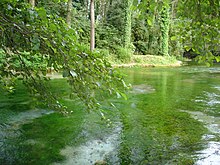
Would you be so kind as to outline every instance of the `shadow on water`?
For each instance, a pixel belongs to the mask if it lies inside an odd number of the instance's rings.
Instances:
[[[22,112],[16,115],[10,115],[10,117],[8,118],[6,123],[0,123],[0,148],[0,154],[2,159],[6,159],[5,161],[9,163],[10,164],[12,164],[17,161],[15,160],[20,158],[18,153],[19,151],[19,146],[15,144],[18,143],[20,138],[22,134],[22,131],[21,126],[30,122],[32,122],[33,119],[38,118],[44,115],[47,115],[53,113],[53,111],[50,111],[41,109],[37,109],[29,111],[23,112]]]
[[[54,111],[52,110],[43,109],[35,108],[36,105],[33,103],[33,99],[27,91],[27,89],[23,86],[21,82],[19,81],[16,86],[16,89],[14,93],[9,94],[4,91],[1,91],[2,95],[0,95],[0,113],[1,111],[0,120],[0,164],[23,164],[23,158],[27,151],[23,145],[24,140],[23,135],[25,131],[23,129],[23,125],[31,123],[36,119],[41,117],[47,115],[54,113]]]

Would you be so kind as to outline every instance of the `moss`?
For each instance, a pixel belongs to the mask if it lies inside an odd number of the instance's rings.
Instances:
[[[176,110],[171,109],[165,110],[161,108],[160,109],[161,105],[157,106],[153,109],[146,107],[152,107],[152,105],[145,106],[144,100],[150,100],[142,96],[138,100],[137,104],[137,108],[131,108],[130,106],[131,102],[125,104],[125,102],[121,108],[123,115],[122,121],[124,126],[123,129],[123,143],[120,150],[122,162],[127,162],[128,160],[132,161],[126,157],[130,157],[130,153],[137,148],[143,154],[141,160],[147,160],[148,164],[165,164],[171,160],[172,160],[175,156],[178,162],[193,162],[193,157],[189,156],[191,154],[201,146],[197,145],[200,140],[202,135],[206,132],[206,130],[201,123],[190,117],[190,115],[185,113],[180,112]],[[176,157],[177,153],[181,155],[182,154],[188,155],[188,160],[182,160],[184,157]]]

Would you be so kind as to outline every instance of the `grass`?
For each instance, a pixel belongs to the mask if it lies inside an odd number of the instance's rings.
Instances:
[[[132,57],[132,61],[136,63],[144,64],[155,65],[168,65],[168,66],[173,64],[177,64],[177,61],[175,57],[169,56],[159,56],[153,55],[155,56],[151,55],[135,55]]]
[[[166,56],[148,55],[133,55],[131,58],[130,62],[125,62],[127,63],[122,62],[114,61],[111,62],[114,67],[131,67],[135,66],[146,67],[165,66],[180,66],[181,64],[181,62],[177,60],[176,59],[175,57],[171,56]]]

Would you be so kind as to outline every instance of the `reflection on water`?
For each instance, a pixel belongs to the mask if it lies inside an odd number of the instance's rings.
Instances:
[[[210,106],[210,108],[215,105],[218,104],[220,104],[220,95],[217,95],[219,94],[213,92],[213,93],[208,92],[204,91],[204,96],[200,97],[197,97],[195,101],[198,102],[203,102],[207,104],[207,106]],[[204,98],[205,97],[207,98]]]
[[[196,111],[188,111],[184,110],[183,112],[186,112],[191,114],[195,119],[200,121],[203,122],[210,132],[215,134],[219,134],[220,132],[220,117],[218,117],[210,116],[202,112]]]

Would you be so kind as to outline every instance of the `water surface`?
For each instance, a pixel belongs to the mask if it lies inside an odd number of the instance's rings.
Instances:
[[[126,82],[131,84],[132,88],[127,92],[128,100],[118,99],[113,98],[108,100],[112,106],[108,105],[103,102],[103,108],[106,119],[102,120],[99,112],[89,114],[84,111],[81,103],[67,99],[68,89],[63,82],[66,80],[58,79],[52,80],[53,88],[51,89],[63,95],[61,102],[67,104],[72,113],[66,117],[51,110],[41,109],[37,109],[31,106],[31,101],[23,89],[16,91],[21,95],[14,95],[14,97],[1,97],[0,102],[0,109],[2,113],[0,120],[0,125],[1,129],[0,134],[0,152],[2,156],[0,159],[0,164],[40,164],[44,163],[49,164],[93,164],[98,161],[106,162],[113,165],[128,164],[196,164],[200,165],[213,164],[219,164],[220,158],[219,151],[220,129],[220,68],[216,67],[211,68],[201,67],[179,67],[177,68],[131,68],[121,69],[122,72],[126,74]]]

